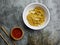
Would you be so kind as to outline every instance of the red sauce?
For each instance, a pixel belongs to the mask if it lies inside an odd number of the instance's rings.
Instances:
[[[16,38],[20,38],[22,36],[22,32],[20,28],[14,28],[12,32],[12,35]]]

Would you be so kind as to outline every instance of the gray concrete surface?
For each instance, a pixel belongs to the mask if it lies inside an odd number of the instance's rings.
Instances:
[[[23,39],[18,41],[15,41],[17,45],[60,45],[60,0],[0,0],[0,24],[6,27],[6,29],[10,36],[10,31],[13,26],[17,26],[16,25],[21,27],[24,31],[25,32],[24,35]],[[29,4],[34,2],[38,2],[37,1],[40,3],[41,3],[45,4],[48,8],[50,12],[51,18],[49,24],[43,29],[38,31],[34,31],[31,29],[28,28],[28,26],[27,28],[23,22],[22,18],[22,14],[25,7]],[[10,37],[9,39],[3,31],[2,32],[0,28],[0,31],[4,37],[10,44],[11,45],[13,45],[13,43],[10,39]],[[2,39],[0,36],[0,45],[7,45]],[[33,43],[34,44],[31,43],[32,41]]]

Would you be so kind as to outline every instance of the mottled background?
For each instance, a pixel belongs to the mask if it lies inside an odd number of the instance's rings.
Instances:
[[[0,0],[0,25],[6,26],[5,27],[6,29],[9,34],[10,34],[10,30],[13,26],[17,26],[16,25],[21,27],[24,31],[25,32],[24,35],[23,39],[18,41],[15,41],[17,45],[60,45],[60,0]],[[50,12],[51,18],[49,24],[43,29],[38,31],[34,31],[25,26],[25,24],[24,24],[22,19],[22,15],[24,8],[29,4],[34,2],[37,2],[45,4],[48,8]],[[13,45],[12,40],[11,42],[10,38],[8,38],[4,32],[0,29],[0,31],[6,40],[12,45]],[[0,36],[0,45],[7,45],[2,39]]]

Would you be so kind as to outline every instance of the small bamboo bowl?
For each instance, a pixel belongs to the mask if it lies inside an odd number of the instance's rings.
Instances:
[[[24,34],[24,32],[20,27],[16,26],[11,29],[11,34],[10,34],[12,38],[12,39],[17,40],[19,40],[23,38]],[[21,29],[19,30],[22,31],[22,36],[20,38],[16,38],[12,35],[12,31],[16,28],[17,28]]]

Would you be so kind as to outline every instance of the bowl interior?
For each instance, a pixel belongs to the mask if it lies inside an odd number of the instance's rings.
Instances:
[[[11,31],[11,37],[15,40],[19,40],[23,38],[24,33],[22,29],[20,27],[16,26],[12,28]],[[19,30],[21,34],[17,34],[20,35],[18,38],[13,35],[14,31],[15,31],[18,30]],[[18,31],[17,32],[20,33]],[[14,33],[16,34],[16,32]]]
[[[24,22],[26,25],[27,26],[32,29],[36,30],[44,28],[48,23],[50,18],[50,16],[49,11],[45,5],[38,3],[31,3],[33,4],[29,4],[25,9],[23,13],[23,18]],[[46,16],[45,21],[43,25],[35,26],[31,26],[28,22],[26,17],[27,17],[28,12],[36,7],[38,6],[44,9],[45,13],[45,18]]]

